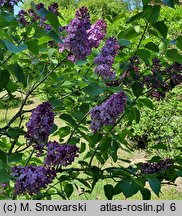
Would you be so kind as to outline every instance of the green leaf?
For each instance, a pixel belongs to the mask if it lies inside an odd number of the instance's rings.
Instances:
[[[94,134],[93,134],[89,136],[88,135],[87,141],[89,142],[89,146],[92,148],[94,148],[97,143],[102,139],[102,135],[98,133]]]
[[[176,44],[179,49],[182,50],[182,36],[179,36],[176,40],[177,43]]]
[[[14,139],[18,138],[18,136],[23,135],[26,133],[23,131],[24,130],[18,127],[13,127],[15,128],[9,128],[7,132],[7,133],[10,137]]]
[[[0,60],[3,61],[4,57],[4,51],[1,47],[0,49]]]
[[[81,67],[82,66],[87,64],[89,62],[86,60],[77,60],[75,63],[75,65],[77,65]]]
[[[40,45],[48,42],[49,40],[50,42],[51,36],[47,35],[45,35],[41,37],[38,39],[38,45]]]
[[[6,87],[8,83],[10,78],[10,74],[9,73],[7,70],[0,70],[0,91],[1,91]]]
[[[89,111],[89,103],[83,103],[80,107],[80,111],[84,114],[88,113]]]
[[[142,0],[142,2],[144,6],[151,2],[151,0]]]
[[[86,144],[82,142],[81,145],[79,153],[83,153],[86,149]]]
[[[88,162],[84,161],[78,161],[78,162],[82,167],[87,166],[85,167],[89,166]]]
[[[141,58],[144,59],[148,58],[148,60],[151,56],[151,52],[145,49],[140,49],[137,51],[137,55]]]
[[[59,117],[69,123],[71,126],[76,127],[77,125],[77,124],[74,119],[73,119],[71,115],[67,114],[63,114]]]
[[[111,141],[112,141],[111,137],[107,136],[106,136],[104,137],[103,137],[99,144],[99,148],[101,152],[103,152],[107,151],[107,150],[111,145]]]
[[[53,124],[52,128],[51,126],[51,130],[50,134],[52,134],[56,132],[58,128],[59,127],[55,124]]]
[[[137,82],[133,83],[132,87],[133,93],[136,97],[138,97],[142,94],[143,90],[142,84]]]
[[[59,35],[54,31],[52,30],[48,32],[47,35],[54,40],[59,43],[63,43],[64,42],[60,39]]]
[[[131,109],[134,114],[135,118],[135,122],[138,123],[139,123],[140,119],[140,111],[135,107],[134,107]]]
[[[16,46],[12,43],[10,41],[4,40],[5,45],[9,52],[14,53],[15,54],[23,51],[27,49],[27,46],[24,44],[23,44]]]
[[[83,91],[89,95],[94,96],[98,96],[104,92],[104,91],[98,84],[94,83],[90,83],[90,84],[86,86],[83,90]]]
[[[6,169],[0,169],[0,174],[1,172],[0,179],[0,184],[3,183],[8,182],[11,178],[11,177],[7,171]]]
[[[9,163],[16,162],[20,162],[22,159],[23,153],[12,153],[8,158]]]
[[[155,52],[159,52],[159,48],[158,47],[155,43],[151,42],[150,42],[146,44],[145,47],[146,48]]]
[[[91,187],[87,181],[83,179],[78,179],[77,177],[76,181],[77,180],[85,186],[90,189],[91,189]]]
[[[118,36],[118,38],[121,38],[129,40],[135,38],[141,34],[137,33],[133,27],[131,27],[127,29],[123,32],[120,32]]]
[[[104,190],[105,196],[106,196],[108,200],[112,200],[112,198],[114,194],[113,195],[114,190],[113,186],[110,184],[106,184],[108,185],[104,185]]]
[[[59,21],[57,17],[54,13],[50,12],[49,11],[45,17],[46,17],[46,18],[49,22],[56,32],[58,32],[59,25]]]
[[[157,22],[153,24],[154,26],[164,38],[166,38],[168,30],[168,28],[166,24],[165,25],[164,21],[160,21],[158,22]]]
[[[36,10],[37,14],[42,18],[46,18],[45,17],[48,13],[49,11],[44,8],[42,8],[39,10],[33,9]]]
[[[134,22],[132,21],[138,20],[144,17],[142,16],[144,15],[143,12],[139,12],[141,13],[138,13],[135,15],[129,18],[126,22],[127,23]]]
[[[35,55],[38,55],[39,54],[38,39],[30,39],[32,40],[28,40],[26,43],[28,47],[29,51]]]
[[[143,14],[145,15],[143,15],[151,24],[156,22],[158,19],[160,11],[160,7],[161,9],[160,5],[156,5],[152,6],[151,5],[147,5],[143,7]]]
[[[0,16],[0,28],[8,27],[9,26],[13,26],[17,24],[15,17],[15,16],[10,15],[5,13],[2,13]]]
[[[141,190],[140,188],[140,191],[142,195],[142,199],[145,200],[150,200],[151,198],[151,194],[150,190],[146,188],[142,188]]]
[[[118,194],[122,192],[123,192],[124,196],[127,198],[132,196],[137,193],[140,189],[140,187],[134,180],[130,179],[123,179],[123,180],[117,183],[114,189],[114,194]]]
[[[178,62],[178,63],[182,64],[182,55],[180,55],[176,49],[169,49],[166,54],[167,56],[170,60]]]
[[[66,127],[62,127],[52,135],[54,136],[59,135],[60,138],[63,138],[67,136],[68,134],[69,136],[70,131],[70,127],[68,126],[64,126]]]
[[[162,0],[163,3],[168,6],[174,8],[174,0]]]
[[[73,192],[73,185],[68,183],[64,186],[64,191],[66,194],[68,198],[70,197]]]
[[[144,105],[149,108],[152,109],[154,108],[154,104],[153,103],[150,99],[146,98],[142,98],[137,100],[139,101]]]
[[[155,144],[155,145],[150,147],[150,148],[155,149],[163,149],[167,151],[167,146],[163,144]]]
[[[159,195],[161,188],[161,183],[160,182],[157,178],[153,177],[148,178],[150,177],[147,178],[147,179],[151,188],[155,194],[159,197]]]
[[[4,151],[0,150],[0,161],[2,162],[3,166],[5,165],[6,167],[7,163],[7,155]]]
[[[181,169],[175,174],[179,177],[182,177],[182,169]]]
[[[15,63],[14,66],[14,72],[16,77],[19,83],[20,81],[22,83],[25,88],[26,86],[26,80],[24,75],[23,70],[18,63]]]
[[[131,42],[129,40],[123,39],[119,39],[118,44],[119,42],[119,46],[127,46],[131,45]]]

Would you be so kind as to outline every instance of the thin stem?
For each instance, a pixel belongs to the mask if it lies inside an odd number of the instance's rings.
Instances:
[[[33,149],[27,160],[25,164],[25,168],[27,166],[33,155],[35,150]]]
[[[21,148],[21,146],[18,147],[15,151],[15,153],[19,153],[22,152],[30,147],[30,145],[27,146],[20,150],[17,150]]]
[[[67,145],[75,133],[78,129],[79,127],[89,114],[90,112],[91,111],[87,112],[81,120],[77,125],[70,135],[67,141]]]
[[[18,140],[20,135],[18,135],[17,138],[14,139],[12,144],[7,155],[10,156],[16,143]],[[20,129],[23,119],[23,115],[20,119],[19,126],[18,126]]]

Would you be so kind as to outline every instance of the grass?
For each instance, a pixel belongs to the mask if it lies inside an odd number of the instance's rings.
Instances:
[[[95,187],[92,193],[93,194],[83,193],[82,185],[74,180],[74,181],[78,186],[78,190],[75,189],[73,193],[70,198],[72,200],[87,200],[85,199],[92,200],[106,200],[106,198],[104,194],[104,185],[109,183],[114,185],[116,184],[114,181],[110,180],[100,180]],[[10,103],[9,104],[7,99],[1,100],[0,109],[0,127],[2,127],[6,125],[9,119],[11,119],[19,109],[19,106],[21,102],[21,97],[17,97],[19,98],[15,99]],[[152,200],[181,200],[182,198],[182,190],[179,191],[175,186],[165,185],[162,188],[159,198],[152,191]],[[119,156],[124,159],[131,159],[132,157],[132,164],[137,163],[140,161],[145,161],[148,156],[145,151],[139,151],[137,150],[130,154],[122,150],[120,151],[119,152]],[[30,110],[34,108],[39,104],[42,102],[39,99],[35,98],[31,98],[28,104],[26,104],[25,109],[26,110]],[[142,197],[139,191],[138,193],[128,199],[135,200],[140,200],[143,198]],[[120,194],[114,197],[115,200],[125,200],[125,199],[124,195]],[[57,116],[56,119],[56,123],[59,129],[63,124]],[[25,116],[23,125],[25,126],[25,122],[27,122],[29,118],[30,114],[31,113],[26,113]],[[112,162],[108,160],[105,166],[113,166]],[[18,125],[18,121],[13,122],[13,126],[17,126]],[[83,159],[83,155],[82,154],[77,160]],[[55,196],[54,199],[60,199],[60,197]],[[20,143],[21,141],[25,142],[24,138],[22,138],[22,141],[20,138]],[[123,166],[127,165],[122,162],[121,166]],[[179,182],[180,186],[182,185],[182,182]],[[55,137],[51,137],[51,139],[55,139]],[[34,156],[34,163],[36,159]],[[25,158],[27,154],[23,157]],[[0,97],[1,99],[1,94]]]

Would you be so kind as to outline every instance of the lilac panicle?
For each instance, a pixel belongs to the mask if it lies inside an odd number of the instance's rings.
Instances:
[[[87,7],[83,7],[76,11],[76,13],[75,17],[66,28],[66,31],[67,35],[63,40],[63,44],[58,45],[60,46],[59,52],[61,52],[66,49],[70,52],[68,59],[74,62],[78,60],[85,60],[87,56],[91,53],[93,47],[94,48],[95,48],[99,46],[100,42],[105,36],[106,32],[106,28],[107,26],[105,21],[101,19],[96,22],[95,24],[91,25],[90,20],[90,16]]]
[[[91,112],[91,128],[94,133],[95,133],[100,130],[103,126],[107,125],[111,125],[115,123],[118,117],[123,113],[127,98],[125,93],[120,91],[120,92],[113,94],[112,96],[99,106],[94,107]]]
[[[106,33],[107,24],[106,24],[105,20],[99,19],[95,24],[91,25],[90,29],[88,29],[88,39],[91,47],[97,48],[99,45],[102,39],[105,37]]]
[[[147,162],[142,164],[141,169],[142,173],[146,174],[150,174],[159,173],[166,170],[172,166],[173,164],[172,160],[169,158],[166,159],[158,162]]]
[[[73,61],[74,62],[78,60],[85,60],[86,56],[90,54],[91,53],[91,49],[89,45],[88,36],[87,30],[89,29],[91,24],[90,25],[89,15],[88,11],[86,7],[81,7],[76,13],[76,18],[74,18],[66,28],[67,36],[63,41],[65,43],[61,44],[60,43],[60,47],[59,52],[61,52],[65,49],[69,50],[70,51],[69,60]]]
[[[116,76],[116,74],[114,70],[112,70],[112,64],[114,63],[114,59],[117,53],[118,49],[119,48],[117,39],[113,37],[109,37],[101,51],[100,55],[99,55],[94,59],[94,63],[98,66],[95,67],[95,73],[99,74],[102,78],[104,80],[114,80]]]
[[[40,166],[34,166],[30,165],[25,167],[20,166],[16,166],[12,168],[12,174],[15,178],[16,179],[14,193],[15,196],[21,194],[29,193],[27,194],[32,195],[33,195],[38,193],[41,189],[45,188],[48,184],[52,183],[53,179],[56,177],[56,173],[54,169],[47,168]]]
[[[32,112],[31,117],[28,123],[26,124],[27,128],[27,132],[25,136],[30,143],[34,143],[41,144],[43,143],[47,140],[54,122],[54,114],[52,111],[53,109],[49,102],[44,102],[36,107]]]
[[[59,165],[66,166],[71,164],[78,155],[77,154],[79,148],[75,146],[67,144],[62,144],[62,145],[55,141],[53,142],[48,142],[47,147],[47,155],[45,159],[44,164],[47,166],[55,166]]]

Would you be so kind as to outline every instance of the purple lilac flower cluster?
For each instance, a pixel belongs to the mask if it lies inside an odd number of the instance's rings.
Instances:
[[[70,24],[66,27],[67,36],[64,40],[63,38],[63,44],[60,44],[60,47],[59,52],[61,52],[65,49],[69,50],[70,52],[68,59],[71,61],[84,60],[88,54],[89,55],[91,53],[91,49],[89,45],[87,30],[90,28],[91,24],[90,25],[89,15],[88,11],[86,7],[81,7],[76,13],[76,18],[72,20],[71,20]]]
[[[44,102],[36,107],[32,112],[31,117],[28,123],[26,124],[27,128],[27,132],[25,136],[30,143],[41,144],[45,143],[47,140],[54,122],[54,114],[52,111],[53,109],[49,102]]]
[[[150,174],[159,173],[166,170],[172,166],[173,164],[172,160],[168,158],[159,162],[151,162],[143,163],[141,167],[141,172],[145,174]]]
[[[109,37],[106,42],[104,47],[102,49],[100,55],[99,55],[94,59],[94,63],[97,65],[95,69],[95,73],[99,74],[102,78],[104,80],[113,80],[116,78],[116,74],[114,70],[112,68],[112,64],[114,63],[114,59],[117,53],[119,47],[117,39],[113,37]]]
[[[100,130],[103,126],[107,125],[111,125],[115,123],[120,114],[123,113],[127,98],[125,93],[123,92],[119,92],[112,95],[112,96],[99,106],[94,107],[91,112],[91,128],[94,133],[95,133]]]
[[[145,84],[147,88],[151,88],[152,90],[150,94],[152,94],[150,95],[158,100],[159,100],[165,97],[166,92],[167,92],[173,89],[175,86],[180,84],[181,82],[182,84],[182,66],[181,64],[176,62],[171,65],[171,66],[164,68],[163,69],[159,59],[158,58],[154,58],[153,61],[152,69],[151,70],[151,74],[143,77],[143,84]]]
[[[34,166],[30,165],[25,167],[20,166],[16,166],[12,168],[12,174],[16,179],[15,187],[14,191],[14,195],[23,194],[28,193],[29,195],[33,195],[38,193],[41,189],[45,188],[48,184],[52,183],[52,182],[56,175],[56,171],[53,169],[48,168],[40,166]]]
[[[45,29],[49,31],[52,29],[51,25],[47,24],[46,21],[47,21],[45,17],[43,18],[38,15],[37,12],[38,11],[44,8],[44,4],[42,3],[40,3],[36,5],[36,9],[37,11],[32,10],[34,9],[29,9],[27,12],[23,10],[22,10],[18,13],[18,17],[17,21],[21,23],[22,25],[26,26],[30,24],[31,23],[38,21],[40,27]],[[57,15],[58,15],[58,4],[56,3],[52,3],[48,8],[48,10],[52,12]]]
[[[77,153],[79,149],[78,147],[72,145],[66,144],[62,144],[62,145],[55,141],[53,142],[49,141],[47,145],[47,155],[45,159],[44,164],[47,166],[55,166],[59,165],[64,166],[70,165],[78,155]]]
[[[68,59],[73,62],[77,61],[78,60],[85,60],[87,56],[91,53],[92,49],[92,48],[96,47],[95,48],[99,46],[100,42],[104,37],[106,33],[106,22],[103,20],[98,20],[95,24],[91,25],[90,20],[90,16],[87,7],[83,7],[76,11],[76,18],[74,18],[66,28],[66,30],[67,36],[63,39],[63,43],[59,45],[59,52],[63,52],[66,48],[70,53]]]
[[[13,11],[14,5],[15,5],[19,4],[17,3],[21,1],[20,0],[0,0],[0,7],[4,7],[11,11]]]

